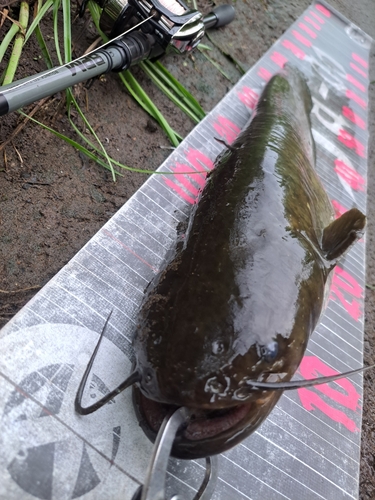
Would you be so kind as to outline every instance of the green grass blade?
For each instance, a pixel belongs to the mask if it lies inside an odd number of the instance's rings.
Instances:
[[[81,138],[91,144],[82,133],[74,123],[71,117],[70,111],[72,102],[82,120],[89,131],[93,136],[99,145],[108,164],[108,166],[112,173],[113,180],[116,181],[116,175],[110,158],[107,153],[105,148],[97,135],[86,118],[74,97],[71,91],[71,89],[67,89],[67,93],[69,93],[68,106],[68,114],[69,120],[72,126]]]
[[[163,81],[158,78],[147,65],[140,63],[143,70],[152,80],[163,93],[177,106],[190,118],[196,123],[199,123],[200,119],[196,115],[189,107],[184,104],[180,96],[174,94]]]
[[[70,4],[70,0],[62,0],[63,16],[63,23],[64,45],[64,62],[67,63],[72,60],[71,43],[72,39],[71,32],[71,21]]]
[[[196,123],[199,123],[201,120],[189,106],[189,103],[185,104],[184,100],[185,100],[182,96],[178,94],[168,87],[168,83],[164,83],[164,79],[160,79],[157,73],[153,70],[152,65],[146,64],[146,60],[145,63],[140,63],[140,65],[143,70],[151,79],[160,90],[177,106],[190,118]]]
[[[35,33],[37,41],[40,47],[43,57],[43,58],[48,69],[51,69],[53,66],[52,60],[49,53],[43,36],[39,26],[38,25],[35,29]]]
[[[174,146],[176,146],[182,141],[182,137],[171,128],[166,120],[147,94],[142,88],[130,71],[126,71],[119,73],[119,77],[129,92],[132,96],[144,110],[158,122]],[[108,41],[108,37],[100,30],[100,19],[101,11],[96,2],[90,0],[88,3],[89,10],[95,25],[100,35],[105,42]]]
[[[90,159],[98,163],[105,168],[109,169],[108,165],[83,146],[75,141],[44,124],[40,122],[34,118],[29,116],[21,111],[17,111],[22,115],[52,133],[59,138],[63,140],[71,146],[84,154]],[[122,174],[116,171],[116,175],[120,175]]]
[[[124,169],[141,173],[151,174],[156,173],[161,173],[165,175],[172,175],[174,172],[156,172],[151,170],[143,169],[138,169],[124,165],[123,164],[108,156],[106,150],[102,145],[102,149],[98,149],[98,147],[85,136],[71,120],[71,125],[82,140],[99,155],[106,159],[107,159],[107,170],[108,168],[108,164],[112,164]],[[189,174],[192,172],[182,172],[182,174]],[[203,171],[197,173],[207,173]],[[97,139],[100,145],[102,143]]]
[[[67,107],[69,119],[72,127],[81,139],[92,149],[91,151],[84,146],[30,117],[30,119],[80,151],[91,159],[112,172],[114,181],[119,173],[114,166],[136,172],[151,174],[153,171],[132,168],[121,164],[110,157],[76,101],[71,90],[67,88]],[[38,0],[39,6],[38,12],[26,34],[28,39],[34,31],[48,67],[52,67],[52,62],[39,26],[40,21],[49,9],[53,6],[53,17],[54,39],[57,56],[60,64],[68,62],[72,59],[71,48],[71,16],[69,0],[47,0],[43,6],[42,0]],[[162,114],[132,74],[128,70],[119,75],[130,93],[136,100],[160,125],[175,147],[183,138],[172,129]],[[157,69],[157,77],[160,81],[160,85],[165,87],[166,91],[175,102],[179,99],[195,121],[199,119],[194,113],[204,116],[204,112],[200,106],[182,85],[160,65]],[[75,107],[82,122],[95,140],[96,144],[86,137],[72,119],[71,106]],[[106,38],[100,29],[99,22],[101,10],[97,4],[91,0],[88,5],[93,20],[102,38]],[[58,32],[59,9],[62,4],[64,57],[62,57]],[[18,26],[15,26],[14,32],[18,31]],[[172,172],[162,172],[167,175]]]
[[[166,84],[179,96],[184,99],[185,104],[189,106],[190,108],[197,116],[201,120],[207,115],[197,100],[193,96],[159,61],[152,63],[148,61],[143,62],[156,73],[164,82]]]
[[[223,49],[222,46],[216,43],[214,38],[211,37],[209,30],[208,32],[207,30],[206,35],[208,39],[221,53],[223,55],[234,65],[241,75],[245,74],[247,70],[243,65],[243,64],[236,60],[230,53],[230,52]],[[201,44],[199,44],[198,48],[200,51],[201,45]]]
[[[201,52],[204,57],[223,75],[226,79],[232,83],[230,78],[227,74],[221,67],[218,63],[208,56],[206,53],[202,52]],[[199,47],[198,48],[199,50]]]
[[[27,118],[53,134],[57,137],[63,140],[68,144],[76,149],[85,155],[90,159],[96,162],[108,170],[110,170],[107,163],[103,161],[93,153],[83,146],[75,141],[46,125],[40,122],[34,118],[29,116],[22,111],[18,111],[21,115]],[[167,171],[161,171],[157,172],[152,170],[142,169],[135,168],[126,166],[115,160],[111,158],[111,163],[116,165],[123,169],[128,171],[151,175],[153,174],[166,175],[177,175],[173,172]],[[191,171],[179,172],[182,175],[187,174],[191,174]],[[194,171],[194,173],[208,173],[204,170],[202,171]],[[122,175],[121,172],[115,171],[115,175]],[[98,151],[98,153],[102,155],[103,153],[99,151],[94,146],[94,149]]]
[[[0,63],[3,58],[5,53],[14,37],[16,36],[19,30],[19,26],[17,24],[13,23],[0,45]]]
[[[14,45],[5,74],[3,82],[3,86],[12,83],[15,73],[16,72],[24,43],[24,35],[26,31],[28,23],[29,17],[29,5],[27,1],[21,1],[19,19],[20,29],[22,32],[18,31],[16,35]]]
[[[74,97],[70,87],[66,91],[67,108],[68,116],[71,125],[78,135],[87,142],[86,138],[74,123],[71,117],[71,107],[73,104],[83,122],[87,128],[94,137],[101,148],[104,156],[107,162],[106,167],[111,171],[113,179],[115,182],[117,172],[115,172],[111,161],[102,143],[83,113]],[[71,46],[71,23],[70,0],[62,0],[63,16],[64,47],[64,57],[65,63],[72,61]],[[54,21],[55,27],[57,26],[58,12],[57,7],[59,2],[56,2],[54,6]],[[55,39],[55,43],[56,47],[59,47],[59,43],[57,33]],[[61,53],[59,59],[61,64]],[[100,164],[103,164],[102,160]]]
[[[205,44],[201,43],[199,43],[199,50],[209,50],[209,51],[213,50],[212,47],[209,46]]]
[[[54,39],[56,52],[58,60],[60,65],[63,65],[63,61],[62,58],[59,44],[58,27],[58,13],[60,4],[60,0],[54,0],[53,5],[53,21]]]
[[[35,29],[39,24],[41,20],[49,9],[54,3],[54,0],[47,0],[47,2],[42,6],[38,12],[37,16],[35,18],[28,29],[25,36],[25,40],[25,44]]]
[[[108,37],[104,34],[100,28],[100,18],[102,10],[97,3],[92,0],[88,1],[88,8],[96,28],[99,34],[106,43],[108,41]]]
[[[35,27],[35,34],[36,38],[41,50],[43,58],[48,69],[50,69],[53,67],[53,63],[46,44],[40,27],[38,23]],[[37,12],[35,17],[34,20],[38,17],[39,14],[41,9],[43,8],[43,3],[42,5],[43,0],[38,0],[37,7]]]
[[[178,134],[175,133],[159,110],[154,104],[147,94],[140,85],[132,74],[128,71],[122,71],[119,75],[124,84],[131,94],[136,100],[150,115],[156,119],[171,141],[176,148],[180,142]]]

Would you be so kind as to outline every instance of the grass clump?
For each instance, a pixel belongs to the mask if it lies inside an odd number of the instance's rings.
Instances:
[[[34,5],[34,11],[30,17],[29,5],[27,1],[21,0],[19,8],[19,16],[17,20],[11,18],[11,25],[0,46],[0,62],[12,45],[12,52],[3,75],[2,85],[10,84],[14,81],[16,70],[22,55],[22,50],[31,36],[35,36],[40,48],[41,55],[48,69],[53,67],[52,58],[42,33],[41,22],[47,15],[52,18],[54,37],[54,47],[59,66],[72,61],[72,16],[70,0],[38,0]],[[103,144],[86,117],[75,97],[73,89],[69,88],[66,92],[66,103],[67,113],[72,130],[76,133],[79,140],[74,140],[46,125],[41,123],[33,117],[29,118],[57,136],[103,167],[111,170],[114,181],[122,169],[146,173],[153,173],[152,171],[132,168],[117,161],[109,156]],[[145,74],[152,80],[159,89],[195,123],[199,122],[205,115],[204,111],[194,97],[166,69],[160,62],[143,61],[140,65]],[[129,93],[150,116],[157,121],[175,148],[183,139],[171,126],[152,100],[134,76],[130,70],[120,72],[119,77]],[[88,10],[99,36],[105,41],[107,40],[99,25],[101,10],[97,3],[91,0],[88,3]],[[73,119],[73,114],[79,118],[81,125],[77,125]],[[58,26],[62,24],[62,35],[60,38]],[[89,138],[84,134],[82,130],[89,133]]]

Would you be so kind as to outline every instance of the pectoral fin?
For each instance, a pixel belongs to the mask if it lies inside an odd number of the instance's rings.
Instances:
[[[330,261],[338,259],[340,257],[363,235],[366,223],[366,217],[361,211],[356,208],[353,208],[346,212],[324,229],[322,240],[322,248],[325,258]]]

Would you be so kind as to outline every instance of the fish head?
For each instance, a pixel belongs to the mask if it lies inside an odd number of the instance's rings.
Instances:
[[[285,335],[278,334],[266,336],[250,335],[246,329],[242,332],[236,331],[232,325],[228,325],[228,331],[215,332],[216,328],[199,328],[196,321],[190,324],[180,320],[178,327],[173,333],[165,332],[158,334],[154,331],[148,333],[148,327],[135,338],[134,345],[137,360],[135,369],[140,375],[139,388],[146,397],[162,403],[204,409],[223,409],[258,397],[258,391],[253,391],[247,380],[269,381],[282,380],[293,374],[300,361],[304,346],[297,347],[296,335]]]
[[[210,291],[211,278],[205,280],[192,274],[185,278],[185,269],[182,274],[181,282],[188,285],[182,289],[171,265],[146,298],[141,309],[137,331],[133,343],[137,359],[137,371],[141,377],[139,388],[145,397],[161,403],[210,410],[220,410],[256,400],[259,396],[259,391],[254,389],[248,381],[275,382],[290,380],[300,363],[310,335],[314,329],[320,316],[323,304],[326,281],[326,272],[320,260],[306,242],[303,247],[297,239],[290,237],[283,247],[277,246],[278,256],[276,260],[272,254],[273,250],[263,246],[257,251],[253,249],[253,255],[236,269],[235,278],[228,264]],[[236,260],[241,262],[241,256],[237,252]],[[207,260],[208,267],[213,258]],[[210,270],[207,275],[214,276]]]
[[[252,337],[247,330],[242,337],[232,326],[237,322],[232,318],[233,322],[227,324],[227,328],[219,332],[207,327],[205,335],[200,331],[189,332],[187,325],[180,323],[179,335],[169,335],[151,330],[143,325],[135,339],[134,345],[137,358],[136,369],[142,380],[133,388],[134,403],[140,423],[147,436],[154,440],[165,416],[180,406],[187,407],[191,412],[192,418],[186,428],[181,430],[175,439],[172,454],[181,458],[195,458],[220,453],[232,447],[249,435],[265,420],[282,394],[281,390],[258,389],[251,385],[251,381],[272,382],[290,380],[301,361],[307,342],[306,324],[301,334],[301,324],[296,325],[295,330],[288,335],[277,334]],[[161,322],[162,309],[155,313]],[[148,325],[154,322],[146,315]],[[259,311],[259,322],[263,314]],[[278,324],[282,323],[279,317]]]
[[[173,444],[172,455],[178,458],[193,459],[221,453],[237,444],[253,432],[266,418],[281,396],[282,391],[263,390],[255,389],[246,384],[248,377],[235,372],[240,369],[241,363],[235,363],[231,366],[227,363],[222,366],[222,370],[211,369],[205,364],[211,362],[206,358],[204,363],[199,365],[195,359],[185,355],[183,360],[175,359],[169,366],[163,365],[164,369],[146,362],[138,351],[138,362],[136,370],[143,374],[140,382],[133,387],[133,403],[140,425],[147,436],[154,442],[165,417],[166,417],[183,405],[190,410],[190,420],[178,431]],[[275,351],[263,349],[263,355],[273,355]],[[254,356],[258,358],[261,348],[254,348]],[[190,360],[191,368],[187,367]]]

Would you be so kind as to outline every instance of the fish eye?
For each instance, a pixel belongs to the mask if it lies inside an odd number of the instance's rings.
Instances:
[[[276,341],[272,341],[266,345],[262,345],[258,346],[258,354],[260,358],[264,361],[268,363],[270,363],[274,361],[278,354],[279,348],[278,344]]]

